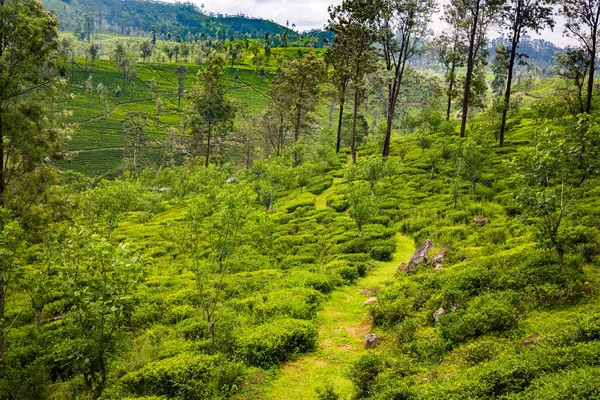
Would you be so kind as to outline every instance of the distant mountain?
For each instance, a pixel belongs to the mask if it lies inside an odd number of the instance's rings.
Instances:
[[[554,64],[554,57],[556,53],[564,52],[563,48],[559,47],[553,43],[542,39],[534,39],[525,35],[519,44],[518,51],[519,53],[524,54],[523,61],[529,64],[535,64],[542,68],[551,68]],[[499,37],[490,41],[490,59],[493,60],[495,53],[495,49],[499,44],[503,44],[509,48],[510,46],[510,40],[500,37]]]
[[[41,0],[46,8],[56,11],[62,30],[74,31],[83,27],[84,14],[91,12],[94,16],[94,28],[96,33],[113,33],[137,36],[148,35],[151,26],[155,26],[160,37],[185,38],[190,34],[195,35],[202,34],[209,37],[221,39],[245,37],[259,37],[268,32],[272,35],[283,34],[285,27],[268,20],[250,18],[243,15],[230,16],[226,15],[207,13],[201,8],[191,3],[169,3],[153,0]]]

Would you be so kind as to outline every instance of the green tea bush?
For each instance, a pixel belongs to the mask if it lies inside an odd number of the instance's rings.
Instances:
[[[379,326],[389,328],[393,327],[409,316],[412,310],[412,303],[411,299],[401,297],[391,301],[380,301],[372,306],[370,308],[369,314],[370,313],[374,326]]]
[[[441,316],[439,322],[439,330],[442,338],[449,340],[455,344],[461,343],[468,339],[479,336],[486,333],[499,333],[510,329],[516,326],[519,312],[513,303],[514,293],[495,293],[481,296],[472,301],[467,309],[460,309],[454,312],[450,312]]]
[[[345,197],[346,196],[332,196],[327,199],[327,206],[331,208],[337,212],[343,212],[347,210],[349,206],[349,204]]]
[[[238,354],[249,364],[263,368],[269,368],[280,363],[288,360],[299,354],[311,351],[315,348],[318,334],[317,327],[311,322],[302,320],[288,319],[277,320],[255,327],[249,328],[239,334],[237,341]]]
[[[396,245],[393,241],[377,240],[369,243],[370,248],[369,253],[374,260],[381,261],[391,261],[394,253],[396,249]]]
[[[222,398],[231,396],[238,390],[244,378],[245,368],[242,363],[229,361],[221,356],[182,354],[174,357],[154,362],[124,376],[121,380],[123,387],[130,393],[137,396],[152,395],[162,395],[170,398],[175,397],[185,400],[189,400],[201,398]]]
[[[549,374],[540,378],[535,380],[529,388],[522,393],[506,396],[507,400],[519,399],[526,400],[535,400],[539,399],[550,400],[577,399],[596,399],[600,398],[600,367],[592,368],[588,367],[572,371]]]
[[[310,207],[314,206],[316,198],[314,194],[308,193],[303,193],[293,197],[291,200],[284,203],[283,202],[286,212],[291,213],[295,211],[301,207]]]
[[[383,369],[383,362],[379,355],[372,352],[368,352],[351,365],[349,369],[346,373],[347,377],[352,381],[356,392],[354,396],[358,399],[366,398],[374,394],[375,394],[376,380],[379,374]]]

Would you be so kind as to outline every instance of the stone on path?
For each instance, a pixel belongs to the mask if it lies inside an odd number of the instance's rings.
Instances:
[[[379,341],[379,337],[375,334],[371,333],[366,335],[365,335],[364,339],[365,343],[365,348],[368,349],[373,349],[377,347]]]
[[[376,303],[377,301],[377,297],[373,296],[369,298],[364,302],[364,305],[371,305]]]

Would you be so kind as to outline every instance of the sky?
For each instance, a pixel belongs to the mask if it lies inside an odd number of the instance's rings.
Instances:
[[[242,13],[249,16],[272,20],[283,25],[289,20],[290,25],[295,24],[298,31],[324,28],[328,18],[328,7],[332,4],[340,4],[342,0],[190,0],[199,5],[203,4],[206,11],[225,14],[237,14]],[[531,34],[535,38],[539,37],[551,41],[560,46],[574,44],[573,40],[563,36],[563,21],[559,18],[554,31],[547,29],[540,35]],[[439,15],[435,15],[431,26],[436,32],[443,26],[439,21]],[[497,37],[498,34],[491,33],[489,37]],[[448,0],[441,0],[442,4]]]

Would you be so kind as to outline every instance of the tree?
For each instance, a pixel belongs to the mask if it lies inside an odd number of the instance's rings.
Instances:
[[[17,182],[24,176],[38,169],[46,157],[58,154],[60,141],[65,133],[64,127],[59,122],[60,116],[47,111],[44,105],[56,84],[52,71],[56,61],[56,52],[59,47],[57,32],[58,24],[55,15],[44,10],[40,2],[33,0],[3,0],[0,5],[0,211],[9,204],[8,189],[13,182]],[[6,270],[1,270],[0,275],[0,358],[4,358],[5,344],[5,318]],[[0,231],[4,231],[5,217],[0,214]]]
[[[190,257],[191,268],[194,272],[199,302],[207,327],[209,334],[211,346],[215,346],[215,328],[222,316],[225,308],[224,304],[230,299],[226,297],[224,279],[230,271],[230,261],[235,255],[243,239],[251,207],[252,199],[251,193],[243,187],[227,186],[222,188],[215,187],[208,193],[198,196],[190,201],[186,218],[186,224],[185,237],[182,242]]]
[[[148,88],[149,86],[149,94],[151,98],[152,99],[154,95],[154,90],[156,86],[156,81],[154,77],[149,81]]]
[[[340,114],[338,130],[338,140],[336,146],[338,153],[341,139],[341,129],[343,114],[343,99],[349,86],[354,90],[353,117],[351,140],[351,150],[353,162],[356,162],[356,125],[359,102],[363,92],[363,82],[366,75],[375,70],[376,52],[372,45],[375,37],[369,25],[367,15],[360,9],[363,5],[360,0],[347,0],[340,6],[330,9],[330,30],[336,34],[330,57],[335,69],[336,63],[338,70],[334,76],[340,97]]]
[[[504,44],[499,44],[495,49],[496,54],[493,62],[491,67],[494,77],[494,78],[491,84],[492,91],[495,96],[502,96],[506,88],[508,73],[509,56],[507,48]]]
[[[273,80],[271,86],[268,91],[269,96],[271,99],[267,108],[260,118],[261,132],[265,140],[266,149],[275,149],[277,157],[281,155],[287,141],[288,135],[292,127],[292,122],[293,116],[292,114],[293,100],[282,75],[277,75]]]
[[[88,53],[92,60],[92,63],[94,63],[96,59],[97,59],[99,55],[100,49],[99,45],[95,44],[91,44],[89,48],[88,49]]]
[[[510,55],[507,66],[508,71],[506,82],[506,88],[504,92],[504,101],[499,143],[501,148],[504,144],[507,115],[510,103],[511,91],[515,61],[523,56],[517,53],[519,44],[523,35],[529,30],[539,33],[544,27],[554,27],[553,10],[553,0],[510,0],[499,8],[501,19],[501,26],[506,29],[508,34],[511,38],[510,43]],[[597,7],[600,14],[600,3]]]
[[[374,198],[370,193],[370,188],[367,183],[359,181],[349,181],[346,194],[349,205],[350,215],[354,220],[356,224],[360,238],[362,238],[362,232],[364,225],[370,222],[375,215],[377,210],[376,204]]]
[[[232,102],[226,98],[223,77],[225,62],[224,58],[220,56],[215,56],[209,60],[207,67],[198,73],[198,84],[192,89],[190,109],[192,128],[193,145],[198,156],[202,138],[206,137],[205,160],[205,165],[208,166],[210,157],[211,140],[215,134],[224,133],[231,129],[235,116],[235,108]]]
[[[471,87],[475,70],[482,57],[481,52],[485,50],[488,41],[485,38],[488,25],[497,6],[498,0],[452,0],[449,7],[458,15],[464,15],[464,28],[468,38],[467,70],[464,82],[463,95],[462,115],[460,135],[461,137],[465,136],[467,122],[470,103]]]
[[[570,213],[581,198],[591,179],[598,175],[600,155],[600,129],[597,124],[589,122],[583,115],[574,124],[561,131],[556,128],[542,132],[536,143],[520,150],[512,165],[516,200],[523,211],[524,217],[533,223],[537,229],[537,240],[540,246],[554,249],[557,254],[557,262],[561,265],[568,246],[568,233],[565,226]]]
[[[88,12],[83,14],[84,21],[83,28],[83,32],[87,39],[88,43],[91,42],[92,37],[94,33],[94,15],[92,12]]]
[[[107,384],[110,359],[119,349],[125,335],[123,328],[127,323],[135,306],[134,288],[141,277],[138,258],[123,244],[117,247],[113,246],[106,240],[83,229],[71,228],[62,252],[63,290],[74,311],[68,315],[66,327],[71,338],[56,356],[68,365],[77,374],[82,375],[84,386],[92,400],[100,398]]]
[[[590,115],[592,102],[594,83],[594,78],[596,70],[596,62],[598,50],[598,42],[600,38],[600,2],[592,0],[562,0],[562,13],[566,19],[565,30],[566,34],[576,39],[580,42],[582,49],[586,51],[589,64],[588,70],[587,93],[587,97],[585,105],[585,112]]]
[[[160,121],[160,117],[163,111],[163,103],[160,97],[157,97],[156,104],[157,113],[157,117],[158,121]]]
[[[358,165],[357,176],[362,180],[368,182],[371,195],[375,195],[375,188],[380,181],[390,173],[389,168],[387,163],[380,157],[369,156],[363,159]]]
[[[146,148],[149,142],[149,135],[147,129],[148,121],[150,117],[147,113],[139,112],[134,113],[128,113],[128,119],[123,123],[124,147],[125,154],[130,154],[133,162],[133,167],[136,167],[139,159],[143,156],[143,152]]]
[[[178,78],[178,85],[177,89],[178,97],[178,110],[180,110],[181,102],[181,97],[184,95],[185,91],[185,81],[187,74],[187,68],[185,64],[183,64],[178,67],[177,68],[175,72]]]
[[[153,46],[151,41],[145,40],[140,45],[140,51],[142,58],[144,62],[152,56],[153,52]]]
[[[574,96],[571,89],[567,86],[567,96],[570,101],[572,97],[576,97],[577,104],[574,114],[580,113],[584,113],[586,104],[584,98],[584,93],[583,89],[585,84],[586,78],[588,78],[588,68],[590,64],[588,59],[588,55],[582,48],[567,48],[565,52],[556,55],[555,58],[556,63],[555,68],[556,74],[567,82],[567,85],[570,83],[575,89]],[[568,104],[572,104],[571,100]]]
[[[420,51],[420,45],[427,33],[427,27],[432,15],[436,10],[436,2],[432,0],[377,0],[373,2],[364,1],[360,8],[361,12],[367,12],[367,18],[371,18],[377,37],[376,41],[380,47],[384,63],[389,76],[387,95],[387,118],[386,133],[383,146],[382,154],[385,159],[389,156],[391,136],[395,111],[406,67],[408,60]]]
[[[168,58],[170,63],[171,62],[174,54],[174,51],[173,47],[168,44],[165,44],[163,47],[163,51]]]
[[[449,25],[449,29],[443,32],[431,42],[431,47],[438,61],[446,68],[445,79],[448,85],[447,94],[448,98],[447,102],[446,119],[449,120],[452,106],[452,102],[454,98],[458,97],[458,93],[455,87],[457,78],[456,73],[457,68],[462,67],[465,61],[465,54],[466,50],[463,41],[463,34],[462,27],[463,21],[463,15],[459,14],[457,9],[446,6],[444,12],[443,20]]]
[[[302,58],[294,61],[284,75],[283,83],[286,88],[283,90],[288,90],[292,98],[294,117],[294,139],[297,143],[300,137],[300,133],[302,126],[306,124],[306,118],[308,114],[314,111],[320,91],[319,85],[323,80],[325,76],[325,67],[322,61],[318,58],[314,52],[309,52]]]

